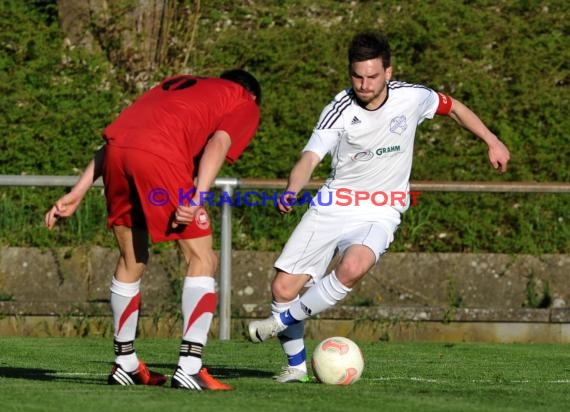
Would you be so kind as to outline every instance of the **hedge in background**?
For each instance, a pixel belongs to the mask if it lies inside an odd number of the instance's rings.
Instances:
[[[568,82],[570,51],[565,41],[569,31],[567,1],[511,1],[463,3],[454,1],[363,2],[313,1],[306,0],[244,3],[213,0],[201,5],[195,47],[188,60],[188,72],[215,76],[227,67],[242,66],[257,74],[265,88],[260,130],[241,160],[232,167],[225,167],[221,174],[257,178],[285,178],[306,141],[324,104],[348,83],[346,68],[346,43],[355,32],[365,28],[380,28],[391,38],[395,79],[422,83],[448,93],[469,105],[513,150],[509,173],[500,177],[487,165],[485,145],[443,117],[420,125],[417,137],[413,180],[570,181],[570,131]],[[125,85],[123,70],[109,62],[104,52],[97,56],[65,45],[58,23],[55,2],[24,2],[9,0],[2,2],[0,45],[0,111],[0,174],[78,174],[101,143],[100,132],[137,94]],[[498,194],[469,195],[425,193],[418,206],[406,214],[393,249],[403,251],[468,251],[522,253],[561,253],[569,251],[568,195]],[[88,242],[106,244],[112,241],[104,228],[102,198],[96,190],[78,216],[69,220],[67,228],[48,234],[41,229],[41,216],[51,201],[62,193],[62,189],[2,189],[0,243],[15,245],[46,245]],[[303,210],[285,219],[269,208],[235,209],[234,242],[236,248],[279,250]],[[327,177],[329,158],[316,170],[315,178]],[[159,67],[152,81],[170,74],[169,67]]]

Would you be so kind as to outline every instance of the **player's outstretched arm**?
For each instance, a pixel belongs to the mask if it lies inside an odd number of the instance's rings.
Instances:
[[[104,154],[104,146],[97,151],[94,157],[87,166],[77,182],[69,193],[59,198],[45,215],[44,220],[46,227],[51,230],[55,225],[58,218],[71,216],[76,211],[85,195],[94,182],[102,175],[102,165]]]
[[[488,146],[488,154],[491,165],[501,173],[504,173],[507,169],[507,165],[510,159],[510,153],[506,146],[495,134],[491,132],[476,114],[460,101],[453,99],[453,103],[449,115],[452,118],[460,125],[483,140]]]
[[[281,213],[289,213],[292,209],[293,201],[296,197],[296,195],[309,181],[312,173],[321,160],[319,156],[315,153],[310,151],[306,151],[302,153],[301,157],[294,166],[290,174],[285,192],[289,194],[282,196],[279,201],[278,208]]]

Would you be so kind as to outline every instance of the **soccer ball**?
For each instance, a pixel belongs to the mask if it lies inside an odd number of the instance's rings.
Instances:
[[[320,342],[313,352],[312,361],[312,367],[315,377],[322,383],[334,385],[349,385],[359,380],[364,368],[364,360],[360,349],[356,343],[349,339],[344,337],[331,337]]]

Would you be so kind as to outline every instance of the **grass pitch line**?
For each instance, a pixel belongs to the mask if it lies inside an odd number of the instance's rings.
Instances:
[[[509,380],[501,378],[496,379],[475,379],[466,381],[470,383],[487,383],[518,384],[534,384],[538,383],[557,384],[570,384],[570,379],[538,380],[534,381],[528,380]],[[457,381],[451,381],[442,379],[438,379],[417,377],[379,377],[377,378],[363,378],[360,380],[369,381],[405,381],[429,383],[444,384],[457,383]]]

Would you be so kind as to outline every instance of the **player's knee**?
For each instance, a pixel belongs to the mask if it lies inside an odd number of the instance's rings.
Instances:
[[[285,302],[291,301],[298,296],[298,291],[287,282],[286,279],[277,277],[274,280],[272,284],[272,292],[273,298],[278,301]]]
[[[335,271],[337,279],[345,286],[351,288],[361,279],[365,276],[369,268],[369,267],[364,265],[360,262],[354,259],[343,259],[336,269]]]

